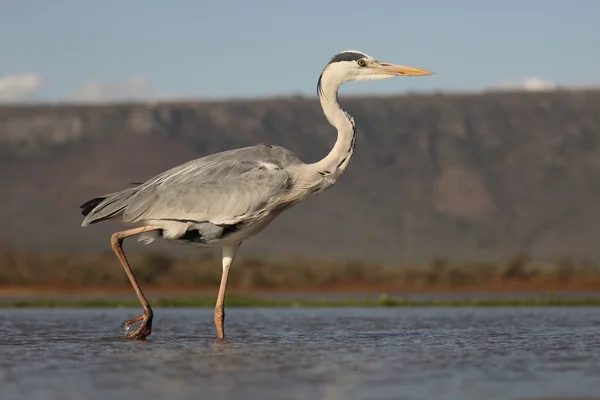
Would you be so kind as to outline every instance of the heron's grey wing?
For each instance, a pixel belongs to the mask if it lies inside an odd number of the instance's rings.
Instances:
[[[293,153],[280,147],[261,145],[219,153],[189,162],[164,173],[142,185],[128,201],[122,217],[126,223],[153,220],[179,220],[199,222],[210,222],[217,225],[227,225],[255,218],[275,207],[287,198],[293,182],[292,177],[284,168],[300,161]]]
[[[138,222],[152,220],[172,220],[174,225],[188,225],[174,222],[187,219],[192,222],[214,221],[221,224],[234,223],[244,218],[251,220],[275,206],[285,198],[292,181],[287,169],[292,165],[302,163],[293,152],[279,146],[259,145],[216,153],[182,164],[160,174],[137,187],[97,197],[83,204],[84,226],[103,220],[119,218],[125,222]]]
[[[158,220],[172,220],[196,222],[209,222],[216,225],[232,225],[244,220],[251,220],[274,208],[279,203],[285,199],[291,188],[291,178],[287,172],[280,170],[252,169],[239,176],[201,181],[195,181],[188,185],[184,184],[173,185],[167,184],[145,188],[130,199],[129,205],[125,210],[123,216],[124,221],[133,223],[141,221]]]
[[[202,182],[207,180],[236,178],[254,169],[284,169],[290,165],[302,163],[294,153],[282,147],[262,144],[260,145],[230,150],[212,154],[198,159],[193,160],[164,172],[141,185],[140,189],[158,185],[191,185],[195,182]]]

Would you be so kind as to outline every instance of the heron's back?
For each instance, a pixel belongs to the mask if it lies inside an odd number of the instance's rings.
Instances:
[[[243,220],[252,218],[270,203],[271,199],[284,195],[289,188],[291,178],[286,170],[289,166],[302,163],[294,153],[282,147],[262,144],[255,146],[221,152],[202,157],[177,166],[154,177],[139,186],[94,198],[82,205],[82,214],[86,216],[82,224],[84,226],[109,219],[119,219],[124,222],[131,223],[149,221],[164,221],[186,223],[210,223],[224,226],[237,224]]]

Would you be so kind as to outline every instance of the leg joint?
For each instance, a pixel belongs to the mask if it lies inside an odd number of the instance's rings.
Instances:
[[[123,238],[120,232],[117,232],[111,235],[111,246],[113,249],[114,250],[121,247],[122,246]]]
[[[145,307],[144,308],[144,314],[148,317],[152,318],[153,316],[153,311],[151,307],[149,306]]]

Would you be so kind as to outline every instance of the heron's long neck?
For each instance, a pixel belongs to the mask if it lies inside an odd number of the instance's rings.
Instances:
[[[338,130],[338,135],[334,146],[327,156],[313,165],[320,173],[339,175],[345,170],[353,153],[355,144],[356,134],[355,125],[352,117],[342,109],[338,101],[337,93],[339,88],[343,82],[329,76],[325,70],[321,78],[320,93],[319,93],[321,105],[325,115],[330,123]]]

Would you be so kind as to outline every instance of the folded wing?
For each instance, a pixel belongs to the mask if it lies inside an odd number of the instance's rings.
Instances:
[[[299,161],[295,155],[284,148],[265,146],[252,147],[214,154],[182,165],[160,175],[140,186],[134,195],[129,198],[123,213],[123,221],[131,223],[150,220],[173,220],[203,222],[210,222],[216,225],[229,225],[254,218],[276,206],[288,196],[294,180],[284,168]]]

